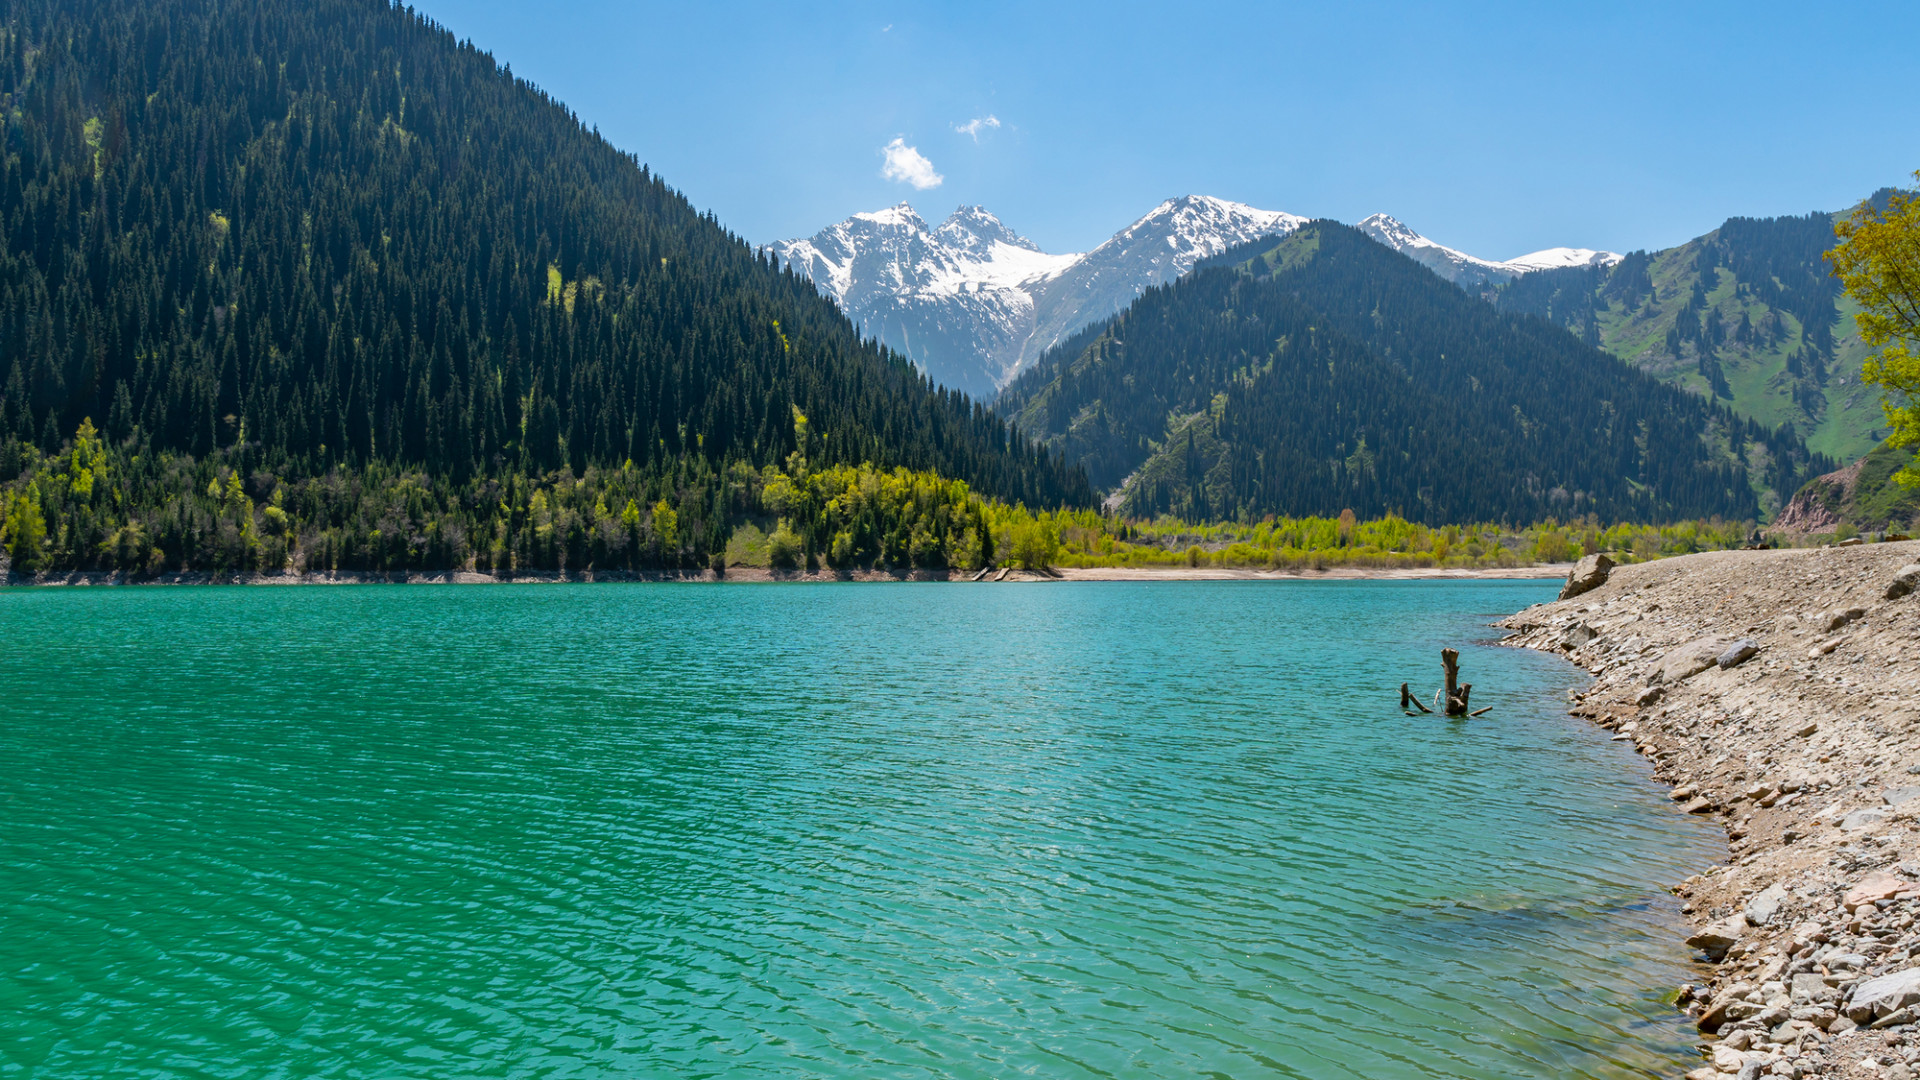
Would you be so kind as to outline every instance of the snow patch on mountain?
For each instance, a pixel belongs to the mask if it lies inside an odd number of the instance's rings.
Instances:
[[[1623,256],[1612,252],[1560,247],[1546,249],[1504,261],[1481,259],[1432,241],[1391,216],[1381,213],[1370,216],[1357,224],[1356,228],[1382,244],[1410,257],[1448,280],[1467,288],[1503,283],[1531,271],[1578,266],[1610,265],[1620,261]]]
[[[1523,255],[1506,261],[1505,265],[1527,272],[1538,270],[1594,266],[1608,266],[1622,261],[1623,255],[1609,251],[1579,248],[1555,247]]]

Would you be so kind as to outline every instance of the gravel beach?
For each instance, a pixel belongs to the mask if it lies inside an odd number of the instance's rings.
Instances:
[[[1702,957],[1699,984],[1680,987],[1679,1004],[1700,1026],[1704,1061],[1688,1077],[1914,1077],[1920,1064],[1920,672],[1920,541],[1810,550],[1712,552],[1615,568],[1587,592],[1519,612],[1499,624],[1516,632],[1506,644],[1560,653],[1596,677],[1574,696],[1573,711],[1631,741],[1654,762],[1680,812],[1713,816],[1727,829],[1729,861],[1675,886],[1695,929],[1688,942]]]

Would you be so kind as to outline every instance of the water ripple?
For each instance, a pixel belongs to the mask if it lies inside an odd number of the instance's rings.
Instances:
[[[1433,682],[1437,647],[1483,636],[1484,617],[1545,596],[1540,583],[1111,584],[1016,588],[850,586],[41,590],[0,593],[0,1077],[1133,1077],[1630,1077],[1670,1072],[1687,1057],[1685,1030],[1652,989],[1687,977],[1670,899],[1659,889],[1714,856],[1712,831],[1671,811],[1629,751],[1564,717],[1554,704],[1576,673],[1545,657],[1466,644],[1464,664],[1493,717],[1467,724],[1399,715],[1397,684]]]

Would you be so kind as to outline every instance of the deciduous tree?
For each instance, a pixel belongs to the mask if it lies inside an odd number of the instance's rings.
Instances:
[[[1920,342],[1920,194],[1893,194],[1884,210],[1865,202],[1835,225],[1841,242],[1828,256],[1834,273],[1863,310],[1855,317],[1864,342],[1881,350],[1864,364],[1863,379],[1885,391],[1883,405],[1893,431],[1888,441],[1898,447],[1920,444]],[[1920,470],[1911,462],[1895,476],[1904,486],[1920,486]]]

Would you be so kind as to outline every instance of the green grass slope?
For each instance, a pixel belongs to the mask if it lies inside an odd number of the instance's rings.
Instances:
[[[1680,246],[1653,253],[1635,252],[1613,268],[1581,268],[1533,273],[1497,290],[1493,299],[1504,310],[1537,314],[1563,324],[1605,350],[1664,381],[1719,400],[1770,429],[1788,424],[1815,452],[1841,460],[1856,459],[1871,450],[1888,434],[1876,391],[1860,382],[1861,363],[1868,353],[1854,326],[1855,307],[1828,273],[1822,255],[1833,246],[1832,214],[1815,213],[1800,217],[1730,219],[1721,228]]]

